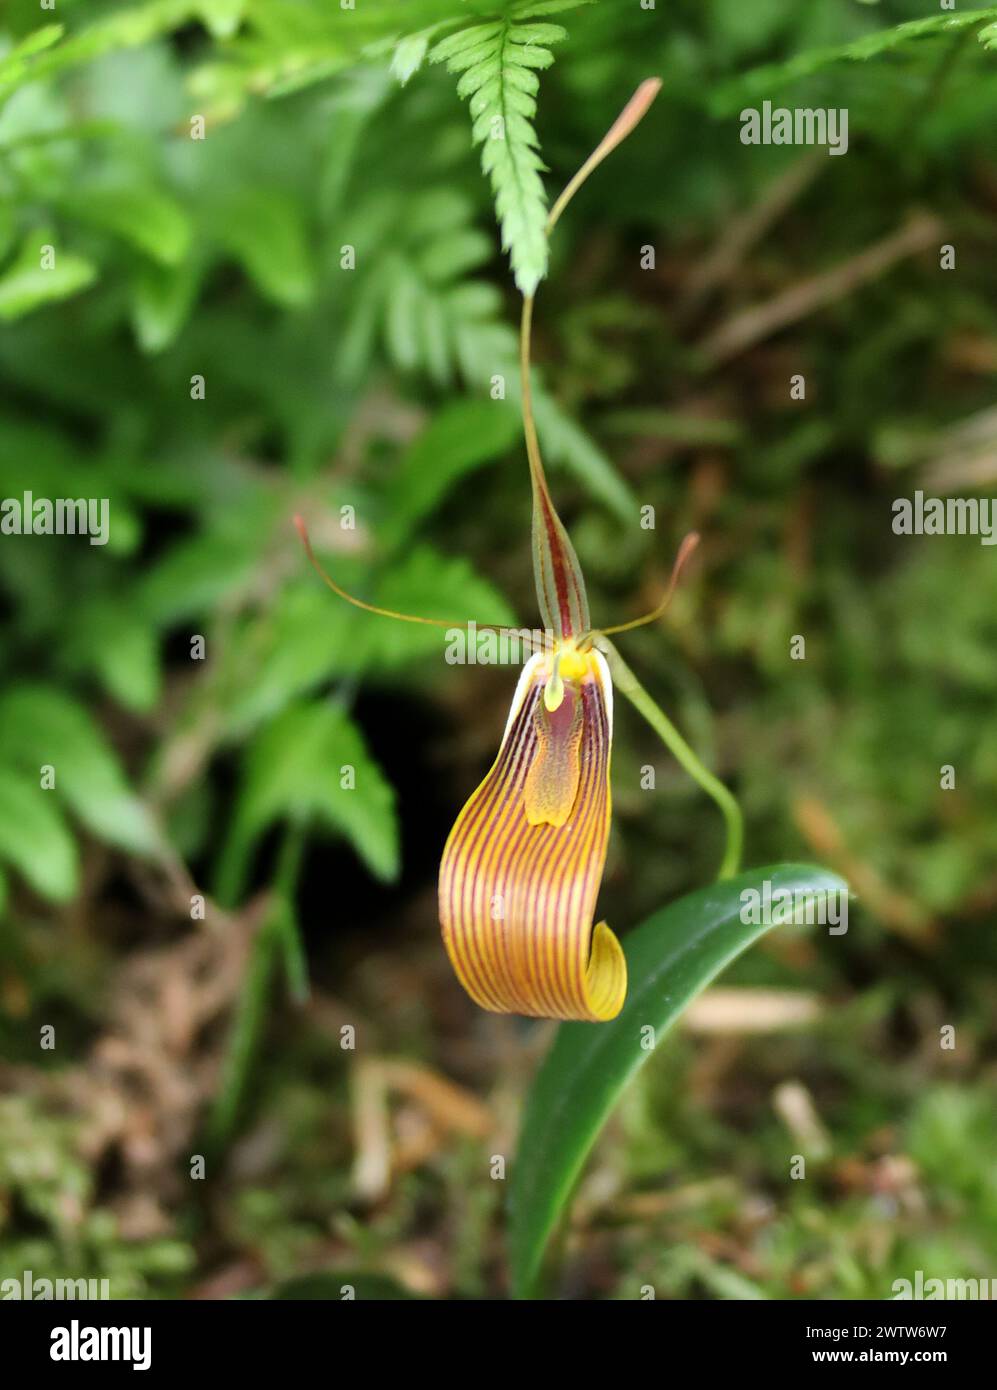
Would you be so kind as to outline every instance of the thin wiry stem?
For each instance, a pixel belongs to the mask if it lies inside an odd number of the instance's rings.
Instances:
[[[401,621],[451,630],[463,628],[473,621],[477,629],[515,637],[535,651],[536,645],[530,637],[523,637],[524,630],[503,625],[480,623],[472,619],[464,619],[457,621],[443,620],[409,614],[375,605],[349,593],[330,576],[318,560],[313,550],[305,523],[297,513],[293,520],[310,563],[324,583],[338,596],[354,606],[371,613]]]
[[[657,621],[667,609],[672,598],[684,565],[699,543],[699,533],[691,532],[684,537],[675,559],[668,585],[662,598],[654,610],[640,617],[621,624],[614,625],[600,629],[602,635],[627,631]]]
[[[525,440],[532,478],[535,485],[543,492],[547,492],[547,484],[541,455],[533,410],[530,374],[531,370],[531,342],[534,295],[523,297],[520,331],[520,369],[522,404]]]
[[[589,628],[590,622],[584,580],[573,549],[551,499],[541,455],[533,408],[531,376],[531,342],[534,295],[524,295],[521,318],[519,349],[524,432],[532,482],[534,510],[533,533],[533,561],[540,607],[545,622],[558,637]],[[642,83],[601,142],[569,182],[551,210],[545,230],[548,237],[573,196],[590,174],[639,122],[660,88],[660,79],[653,78]]]
[[[726,847],[718,875],[721,879],[733,876],[739,868],[743,844],[743,815],[733,794],[706,768],[686,741],[639,681],[605,633],[598,631],[581,636],[584,643],[594,642],[606,655],[615,684],[644,716],[680,764],[719,807],[726,825]],[[546,226],[548,237],[573,197],[596,167],[626,138],[643,117],[661,87],[660,79],[652,78],[642,82],[609,131],[567,185],[553,205]],[[533,298],[525,296],[521,322],[520,351],[526,443],[534,485],[547,490],[532,411],[529,375]],[[686,537],[679,551],[665,597],[652,613],[610,629],[621,632],[657,619],[667,606],[683,564],[699,540],[695,533]]]
[[[723,815],[726,828],[726,846],[717,877],[725,880],[738,872],[743,848],[743,817],[738,802],[730,791],[705,767],[665,713],[641,684],[612,642],[602,636],[596,639],[598,647],[606,656],[615,685],[641,713],[684,769],[715,802]]]
[[[575,194],[594,170],[631,132],[643,117],[662,85],[660,78],[649,78],[641,83],[604,138],[571,179],[554,203],[546,223],[546,234],[549,238],[559,219]],[[520,340],[520,367],[525,438],[533,483],[544,492],[548,492],[533,412],[530,376],[532,320],[534,303],[534,295],[524,295],[521,317]]]
[[[574,195],[594,170],[632,131],[643,117],[660,90],[662,83],[660,78],[648,78],[641,83],[604,138],[568,183],[555,202],[547,219],[546,229],[548,237]]]

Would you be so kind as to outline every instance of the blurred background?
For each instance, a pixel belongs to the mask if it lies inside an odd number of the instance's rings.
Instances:
[[[356,1278],[375,1296],[500,1297],[507,1291],[502,1183],[489,1178],[489,1156],[513,1153],[522,1099],[553,1026],[483,1014],[462,994],[440,946],[434,894],[439,855],[454,817],[494,756],[516,677],[508,666],[448,666],[442,633],[364,615],[338,602],[307,568],[290,517],[300,511],[337,579],[380,604],[452,619],[537,623],[529,550],[529,492],[515,381],[517,299],[455,76],[420,58],[426,26],[505,10],[484,0],[294,0],[60,0],[57,13],[10,5],[0,24],[0,496],[108,499],[110,538],[0,534],[0,1276],[108,1277],[113,1297],[279,1296]],[[982,23],[943,31],[936,6],[853,0],[600,0],[554,16],[568,30],[541,82],[537,127],[551,196],[570,178],[642,78],[659,73],[665,88],[642,126],[585,187],[558,228],[536,315],[540,423],[552,485],[586,572],[595,622],[618,623],[653,606],[686,530],[704,539],[667,622],[619,639],[631,665],[746,809],[748,865],[809,858],[845,874],[856,892],[847,935],[778,931],[730,969],[638,1078],[601,1138],[574,1205],[557,1292],[568,1298],[698,1297],[887,1298],[897,1277],[997,1277],[997,932],[997,576],[994,552],[973,536],[895,536],[893,499],[997,492],[996,57]],[[722,848],[720,818],[629,708],[618,708],[613,785],[616,814],[600,910],[620,934],[713,875]],[[849,151],[741,144],[740,110],[763,103],[849,109]],[[788,1180],[789,1154],[808,1154],[808,1181]],[[926,33],[894,29],[928,15]]]

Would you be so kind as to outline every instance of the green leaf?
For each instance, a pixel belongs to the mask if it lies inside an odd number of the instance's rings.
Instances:
[[[428,545],[418,545],[386,573],[374,591],[377,605],[437,619],[462,627],[471,619],[479,623],[516,626],[516,620],[507,600],[462,557],[447,557]],[[355,655],[361,666],[368,664],[374,669],[399,670],[420,657],[438,654],[443,671],[448,631],[434,626],[393,623],[388,619],[374,618],[355,629]]]
[[[163,266],[147,261],[142,264],[135,275],[132,290],[132,322],[138,342],[144,353],[160,352],[174,341],[187,319],[195,301],[201,280],[201,268],[188,259],[177,266]]]
[[[381,537],[392,545],[404,538],[439,502],[451,486],[468,472],[506,452],[518,437],[519,427],[515,414],[500,402],[467,400],[446,407],[438,413],[410,447],[386,495],[387,518]]]
[[[16,238],[16,230],[14,210],[10,203],[0,206],[0,263],[13,251]]]
[[[343,836],[351,843],[373,874],[388,881],[398,873],[398,832],[393,789],[369,754],[360,731],[343,709],[330,702],[316,702],[291,706],[256,739],[249,751],[240,814],[240,838],[245,844],[278,818],[306,823],[312,819]],[[342,768],[353,768],[353,787],[344,787]]]
[[[123,187],[91,189],[63,200],[62,205],[67,212],[81,221],[106,230],[128,242],[160,265],[175,266],[184,258],[192,240],[190,222],[183,208],[172,198],[160,190],[147,184],[131,184]]]
[[[29,37],[0,63],[0,94],[94,60],[105,54],[145,44],[159,34],[180,27],[198,15],[206,0],[153,0],[145,5],[135,6],[104,16],[78,32],[62,38],[62,26],[54,25],[46,26]]]
[[[0,275],[0,320],[12,321],[47,303],[66,299],[91,285],[97,276],[97,270],[89,261],[57,246],[49,230],[31,233],[23,244],[17,257]],[[42,249],[45,245],[54,247],[55,259],[51,268],[42,268]]]
[[[216,212],[213,222],[216,237],[240,262],[263,294],[285,307],[297,307],[307,302],[312,292],[313,282],[312,260],[301,210],[291,199],[280,196],[272,190],[247,188],[227,198]]]
[[[357,627],[367,617],[328,592],[310,572],[301,581],[285,585],[269,609],[248,619],[231,646],[232,677],[225,682],[230,695],[225,701],[225,731],[229,737],[241,737],[258,723],[279,713],[293,700],[338,672],[345,674],[357,669],[353,657]]]
[[[151,713],[159,697],[161,684],[158,645],[154,634],[148,626],[119,610],[116,636],[112,644],[105,633],[94,658],[94,665],[108,692],[125,707],[139,713]]]
[[[84,824],[99,838],[138,854],[156,854],[162,843],[148,810],[130,790],[114,754],[100,730],[81,706],[58,690],[46,686],[24,684],[4,694],[0,702],[0,759],[36,777],[42,765],[51,765],[55,771],[55,788],[42,794],[65,801]]]
[[[385,330],[388,348],[393,358],[404,371],[414,371],[423,357],[422,315],[424,298],[419,280],[404,262],[396,262],[390,282],[386,305]]]
[[[330,678],[411,671],[412,662],[436,655],[445,671],[446,634],[435,626],[403,625],[378,616],[363,614],[332,595],[309,573],[302,581],[286,585],[269,610],[248,618],[230,647],[223,674],[226,737],[239,738],[262,721],[275,716],[292,701]],[[514,616],[500,593],[461,557],[448,557],[427,546],[420,546],[400,559],[373,585],[358,566],[334,551],[323,560],[349,589],[386,606],[450,620],[462,626],[469,617],[512,624]]]
[[[224,39],[232,37],[238,30],[243,20],[249,0],[199,0],[198,9],[205,25],[216,39]]]
[[[102,594],[79,604],[70,632],[65,633],[63,651],[68,669],[74,673],[95,672],[107,691],[123,706],[140,713],[148,713],[154,706],[160,692],[161,680],[157,637],[149,622],[135,610],[130,597]]]
[[[554,60],[549,46],[566,37],[566,31],[558,24],[529,22],[533,15],[553,12],[549,4],[520,0],[503,8],[499,17],[461,29],[438,42],[429,54],[431,63],[445,63],[449,71],[459,75],[458,95],[469,100],[473,143],[481,145],[481,164],[492,185],[504,249],[509,252],[516,283],[523,295],[531,295],[547,271],[548,250],[546,232],[547,207],[538,139],[532,123],[536,113],[537,71],[549,67]]]
[[[0,60],[0,90],[6,87],[14,87],[28,78],[31,68],[30,59],[59,41],[63,35],[65,27],[61,24],[48,24],[28,35]]]
[[[648,1024],[653,1027],[656,1043],[687,1006],[736,957],[769,929],[769,925],[745,925],[740,919],[743,892],[771,884],[771,892],[837,894],[848,891],[843,881],[829,871],[806,865],[781,865],[759,869],[705,888],[667,906],[623,939],[629,975],[628,998],[618,1018],[607,1024],[563,1023],[530,1089],[512,1181],[510,1242],[513,1285],[517,1297],[529,1297],[535,1288],[544,1249],[591,1148],[626,1084],[654,1052],[642,1046]]]
[[[72,631],[66,635],[66,650],[76,669],[95,670],[106,690],[124,707],[140,713],[149,713],[153,708],[160,694],[161,678],[157,639],[153,628],[125,601],[102,598],[81,607]]]
[[[279,956],[280,935],[291,911],[290,905],[279,893],[274,899],[253,943],[247,971],[238,996],[218,1085],[208,1125],[209,1142],[213,1147],[226,1141],[238,1117],[259,1048],[271,997],[275,967]]]
[[[76,891],[78,871],[75,842],[59,811],[54,791],[42,789],[38,778],[23,777],[4,768],[0,770],[0,859],[11,863],[38,893],[54,902],[67,902]]]
[[[404,86],[420,68],[425,59],[429,45],[437,26],[404,37],[398,41],[393,52],[390,69],[393,76]]]
[[[258,538],[249,532],[211,531],[178,542],[147,574],[139,590],[139,607],[154,624],[168,625],[186,619],[202,616],[247,588],[259,563]]]
[[[997,19],[997,7],[992,7],[956,14],[944,13],[909,21],[891,28],[879,30],[842,45],[817,48],[795,55],[787,61],[758,67],[727,83],[722,83],[710,93],[709,106],[714,115],[723,116],[736,111],[747,102],[769,96],[779,87],[810,76],[833,64],[845,61],[864,61],[923,40],[958,32],[985,21]],[[978,36],[986,47],[990,42],[988,33],[992,26],[988,25]]]

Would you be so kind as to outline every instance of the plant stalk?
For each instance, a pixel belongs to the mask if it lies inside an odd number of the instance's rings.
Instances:
[[[726,846],[717,877],[721,880],[732,877],[739,870],[743,847],[743,818],[738,802],[726,786],[706,768],[672,722],[639,681],[612,642],[601,636],[596,644],[606,657],[615,685],[641,713],[682,767],[715,802],[723,815],[726,829]]]

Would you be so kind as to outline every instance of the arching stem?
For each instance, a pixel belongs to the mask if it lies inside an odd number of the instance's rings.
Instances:
[[[660,78],[647,78],[640,84],[603,139],[565,187],[555,202],[548,217],[546,228],[548,237],[574,195],[594,170],[632,131],[643,117],[660,90],[662,83]]]
[[[547,493],[547,484],[541,456],[532,403],[531,368],[531,344],[534,295],[523,296],[520,331],[520,370],[522,405],[525,441],[532,478],[535,486]]]
[[[610,640],[599,635],[595,643],[606,657],[615,685],[641,713],[682,767],[715,802],[723,815],[726,829],[726,846],[717,877],[724,880],[738,873],[743,847],[743,819],[739,804],[727,787],[707,769],[667,716],[642,685]]]
[[[552,207],[546,223],[546,234],[549,238],[559,219],[575,194],[594,170],[631,132],[643,117],[660,90],[662,84],[660,78],[649,78],[642,82],[603,139],[564,188]],[[549,496],[542,461],[533,412],[530,378],[531,340],[534,295],[524,295],[521,318],[520,339],[520,365],[525,438],[531,471],[535,486]]]

